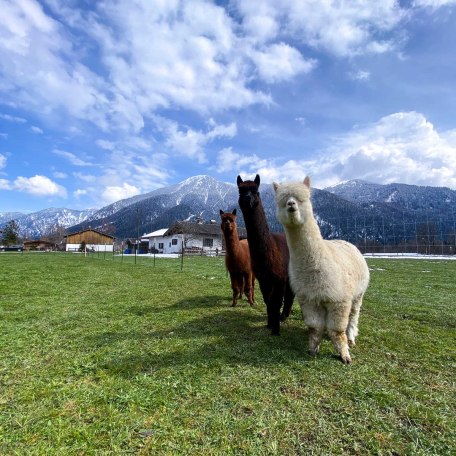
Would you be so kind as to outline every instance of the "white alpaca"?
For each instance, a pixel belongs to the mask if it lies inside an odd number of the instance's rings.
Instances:
[[[289,273],[291,285],[300,303],[304,321],[309,328],[309,354],[317,355],[324,330],[327,330],[343,362],[350,363],[349,345],[354,346],[358,331],[358,320],[363,297],[369,282],[369,272],[365,259],[355,246],[342,240],[323,240],[320,230],[314,218],[310,195],[310,180],[307,175],[303,183],[273,184],[276,194],[277,218],[283,224],[290,253]]]

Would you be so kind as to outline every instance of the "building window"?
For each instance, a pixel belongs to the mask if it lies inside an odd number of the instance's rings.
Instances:
[[[178,243],[178,239],[172,239],[172,245],[177,245]]]
[[[203,241],[203,247],[208,247],[212,248],[213,246],[213,239],[211,238],[204,238]]]
[[[159,247],[157,248],[162,249],[164,248],[164,243],[160,243],[158,245]]]

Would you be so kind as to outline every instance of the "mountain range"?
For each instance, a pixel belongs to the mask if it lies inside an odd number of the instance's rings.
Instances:
[[[238,225],[243,226],[242,214],[238,206],[238,193],[236,184],[221,182],[209,176],[194,176],[174,185],[113,203],[98,210],[75,211],[68,209],[47,209],[30,214],[11,213],[0,213],[0,227],[13,219],[18,223],[21,237],[38,238],[59,227],[65,227],[70,233],[89,227],[109,232],[118,238],[133,238],[155,230],[168,227],[178,220],[219,220],[219,210],[229,211],[238,208]],[[315,214],[325,238],[342,238],[354,241],[367,237],[385,243],[387,238],[416,234],[417,224],[428,223],[439,224],[440,230],[445,233],[453,232],[456,209],[456,191],[442,187],[430,187],[401,184],[378,184],[357,180],[351,180],[321,190],[313,189],[312,197]],[[282,226],[276,221],[274,194],[271,184],[260,184],[260,192],[267,217],[272,231],[282,231]]]

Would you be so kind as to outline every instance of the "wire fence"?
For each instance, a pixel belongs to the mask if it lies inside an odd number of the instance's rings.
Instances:
[[[456,255],[456,219],[455,214],[436,217],[423,216],[412,219],[404,217],[398,221],[398,217],[388,219],[381,217],[326,218],[322,220],[317,219],[324,239],[342,239],[356,245],[361,252],[366,255],[397,255],[452,256]],[[88,249],[78,253],[90,259],[98,259],[114,261],[122,263],[183,270],[186,265],[186,259],[202,257],[212,257],[219,258],[220,265],[224,264],[225,250],[204,248],[198,249],[186,249],[178,254],[165,255],[149,252],[127,254],[124,243],[119,241],[111,245],[98,245],[96,250]]]
[[[431,219],[425,218],[412,220],[408,219],[401,222],[394,220],[388,220],[383,217],[374,219],[370,222],[367,218],[342,219],[325,220],[320,226],[323,236],[328,239],[343,239],[356,245],[363,254],[376,253],[395,253],[429,255],[454,255],[456,251],[456,221],[454,216],[448,216]]]
[[[184,252],[177,254],[145,253],[138,253],[135,251],[132,253],[125,253],[124,249],[120,248],[109,250],[107,245],[105,250],[102,245],[99,250],[87,250],[79,253],[90,259],[96,259],[109,260],[127,264],[142,265],[154,267],[168,267],[183,270],[187,264],[187,260],[200,258],[205,259],[210,257],[219,258],[220,264],[224,264],[224,258],[226,254],[225,250],[217,249],[184,249]],[[191,261],[193,267],[195,262]]]
[[[433,214],[413,218],[397,215],[389,219],[382,216],[340,218],[326,218],[318,221],[324,239],[341,239],[356,245],[361,252],[366,255],[386,254],[421,255],[438,255],[445,256],[456,255],[456,214],[444,214],[437,217]],[[197,249],[183,251],[183,256],[225,256],[225,250]]]

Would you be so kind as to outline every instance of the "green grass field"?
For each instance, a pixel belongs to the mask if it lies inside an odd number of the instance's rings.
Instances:
[[[314,455],[451,455],[456,454],[456,261],[370,260],[371,282],[361,314],[359,344],[352,350],[353,364],[345,367],[334,355],[332,344],[325,338],[318,358],[307,356],[307,336],[296,301],[292,317],[283,325],[281,337],[272,337],[264,327],[267,315],[257,286],[256,307],[250,308],[243,300],[238,308],[230,308],[231,292],[222,258],[187,258],[182,272],[179,260],[157,260],[156,267],[145,261],[141,264],[86,258],[78,254],[0,254],[0,454],[5,455],[162,455],[186,454],[211,455]]]

